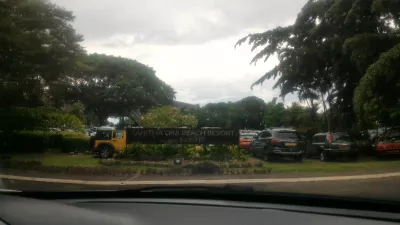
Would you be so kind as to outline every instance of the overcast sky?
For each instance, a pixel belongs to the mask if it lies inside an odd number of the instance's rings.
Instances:
[[[155,69],[156,75],[170,85],[177,91],[176,100],[203,105],[210,102],[229,101],[236,101],[248,96],[255,95],[267,101],[279,96],[279,90],[272,90],[273,81],[267,81],[261,86],[250,89],[251,84],[277,63],[275,58],[265,63],[260,62],[255,66],[249,64],[254,53],[250,53],[250,47],[245,45],[235,49],[234,45],[238,39],[251,32],[261,32],[279,26],[292,24],[306,0],[201,0],[195,1],[179,0],[52,0],[53,2],[74,12],[75,18],[74,26],[79,34],[84,35],[85,39],[83,45],[89,53],[101,53],[120,56],[135,59]],[[297,96],[286,96],[286,103],[297,101]]]

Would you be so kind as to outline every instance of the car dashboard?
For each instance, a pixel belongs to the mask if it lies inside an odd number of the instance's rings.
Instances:
[[[132,198],[80,198],[74,199],[62,197],[58,199],[38,199],[27,197],[4,195],[0,195],[0,221],[8,225],[19,224],[23,225],[28,224],[85,224],[89,225],[116,224],[128,224],[149,225],[158,224],[169,225],[190,224],[194,225],[215,224],[244,225],[257,224],[294,224],[298,225],[325,224],[389,224],[400,221],[400,215],[392,212],[381,212],[365,210],[344,209],[329,207],[306,206],[307,202],[303,205],[279,204],[273,203],[236,201],[219,199],[200,199],[192,198],[188,199],[168,197],[158,198],[142,198],[138,197]]]

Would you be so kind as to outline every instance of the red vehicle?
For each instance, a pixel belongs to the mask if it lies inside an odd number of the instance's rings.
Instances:
[[[400,134],[395,134],[397,135],[384,136],[380,136],[377,138],[376,147],[377,155],[380,156],[395,155],[399,155],[400,153]]]
[[[251,147],[252,142],[254,138],[257,134],[255,133],[244,133],[246,134],[241,134],[240,137],[240,142],[239,147],[242,149],[250,149]]]

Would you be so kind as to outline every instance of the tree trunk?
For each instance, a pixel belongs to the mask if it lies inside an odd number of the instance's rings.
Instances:
[[[105,115],[100,113],[98,113],[97,116],[99,120],[99,124],[100,126],[104,126],[107,125],[106,122],[107,119]]]
[[[125,120],[124,122],[124,116],[120,116],[119,119],[119,129],[124,129],[125,127],[125,122],[124,124]]]
[[[323,105],[324,115],[326,123],[327,121],[328,128],[328,132],[330,132],[331,131],[330,120],[328,119],[326,103],[324,96],[324,95],[321,91],[320,93]]]

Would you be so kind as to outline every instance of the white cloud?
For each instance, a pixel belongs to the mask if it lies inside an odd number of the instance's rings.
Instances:
[[[154,68],[158,77],[173,87],[177,92],[177,100],[186,102],[204,104],[209,102],[228,101],[236,101],[248,96],[254,95],[267,101],[279,96],[279,90],[272,90],[273,81],[267,81],[261,86],[255,86],[254,91],[250,89],[251,84],[276,64],[277,60],[273,58],[265,63],[259,63],[255,66],[249,64],[254,54],[250,52],[250,47],[245,45],[235,49],[234,45],[238,39],[251,32],[261,32],[279,25],[287,25],[294,20],[305,0],[288,0],[276,1],[254,0],[249,1],[233,0],[219,0],[187,1],[181,0],[165,1],[151,0],[147,1],[121,0],[112,1],[98,0],[54,0],[54,2],[73,11],[77,17],[74,25],[79,33],[83,34],[86,39],[83,44],[90,53],[94,52],[121,56],[135,59]],[[289,103],[298,99],[292,95],[284,99]]]

